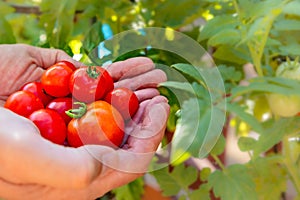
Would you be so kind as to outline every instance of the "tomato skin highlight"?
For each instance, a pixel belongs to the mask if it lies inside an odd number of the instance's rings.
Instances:
[[[71,62],[64,60],[57,62],[56,65],[61,65],[66,66],[73,70],[74,72],[77,68],[73,65],[75,64],[73,64]]]
[[[64,97],[69,95],[70,94],[69,85],[69,81],[73,71],[72,69],[65,65],[57,65],[55,64],[46,70],[43,74],[41,78],[41,82],[44,90],[48,94],[54,97]]]
[[[46,108],[54,110],[59,113],[64,120],[67,125],[71,120],[72,118],[68,116],[65,112],[73,108],[73,102],[72,98],[66,97],[59,97],[61,98],[56,98],[47,104]]]
[[[44,108],[44,106],[41,100],[36,96],[32,93],[27,91],[17,91],[9,96],[4,105],[5,108],[9,109],[14,112],[22,116],[27,117],[33,112],[40,109]]]
[[[70,146],[77,147],[81,146],[84,144],[93,144],[104,145],[109,146],[114,148],[118,147],[122,144],[124,136],[124,129],[125,125],[124,120],[118,110],[108,103],[104,101],[100,100],[87,105],[87,111],[81,118],[77,119],[72,119],[68,126],[67,140],[68,140]]]
[[[41,109],[32,113],[28,118],[37,126],[40,131],[41,135],[46,139],[54,143],[62,145],[64,144],[66,138],[66,134],[67,130],[66,125],[63,119],[56,111],[49,109]]]
[[[114,106],[120,113],[123,116],[124,120],[127,120],[133,117],[139,107],[139,102],[137,97],[133,91],[127,88],[117,88],[113,90],[106,95],[105,100],[107,102]]]
[[[102,99],[106,94],[108,91],[113,89],[114,85],[113,86],[113,81],[111,77],[107,71],[103,68],[98,66],[91,66],[89,67],[82,67],[76,70],[75,70],[70,79],[69,86],[71,92],[74,98],[82,102],[89,103]]]
[[[22,87],[20,90],[28,91],[32,93],[39,98],[40,98],[44,105],[45,106],[54,98],[47,94],[46,94],[44,90],[43,89],[41,82],[30,82],[28,83],[27,83],[23,86]]]

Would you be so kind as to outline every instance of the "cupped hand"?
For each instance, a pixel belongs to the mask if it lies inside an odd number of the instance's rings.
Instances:
[[[134,58],[115,63],[107,67],[107,69],[116,81],[115,87],[128,87],[134,90],[140,101],[140,107],[133,119],[126,127],[126,133],[130,135],[126,143],[122,149],[115,150],[108,147],[97,145],[88,145],[78,148],[70,148],[54,144],[44,139],[40,136],[38,131],[30,121],[15,114],[5,109],[1,108],[0,113],[0,160],[4,162],[0,166],[0,197],[7,199],[17,199],[25,197],[31,199],[40,199],[41,195],[44,199],[94,199],[119,186],[127,183],[137,178],[147,171],[147,167],[163,136],[165,128],[169,110],[166,98],[162,97],[155,88],[157,84],[166,80],[166,76],[162,71],[154,69],[154,65],[150,59],[144,58]]]
[[[3,105],[8,96],[14,92],[20,89],[25,83],[39,80],[41,76],[45,69],[58,62],[64,60],[69,61],[78,67],[82,64],[74,60],[68,55],[64,51],[55,49],[41,48],[23,44],[8,44],[6,45],[0,45],[0,72],[1,76],[0,83],[1,87],[0,94],[0,106]]]

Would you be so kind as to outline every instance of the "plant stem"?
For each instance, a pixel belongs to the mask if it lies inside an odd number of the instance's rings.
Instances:
[[[296,168],[295,164],[291,158],[291,154],[289,144],[289,137],[287,136],[285,136],[282,141],[283,145],[284,163],[287,169],[291,179],[294,184],[296,190],[297,190],[299,196],[300,192],[300,175],[299,175],[297,167]]]
[[[224,165],[217,155],[213,154],[211,154],[211,155],[220,168],[223,170],[225,169],[225,166]]]

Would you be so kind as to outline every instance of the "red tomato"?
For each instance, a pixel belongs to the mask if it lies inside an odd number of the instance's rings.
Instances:
[[[22,116],[27,117],[33,112],[42,108],[44,108],[44,106],[41,100],[32,93],[27,91],[17,91],[9,96],[4,106],[4,107],[9,109],[18,114]]]
[[[74,72],[77,68],[70,62],[65,60],[61,61],[59,61],[59,62],[55,64],[57,65],[62,65],[67,66],[73,70]]]
[[[72,75],[70,79],[69,87],[72,94],[77,100],[82,102],[89,103],[99,100],[104,97],[109,90],[112,90],[114,86],[113,81],[111,77],[107,71],[103,68],[98,66],[92,66],[88,67],[82,67],[76,70]]]
[[[72,98],[66,97],[60,97],[62,98],[57,98],[51,101],[46,107],[46,108],[54,110],[59,113],[64,120],[66,124],[68,124],[72,118],[68,116],[65,112],[73,108]]]
[[[48,140],[52,141],[54,143],[63,145],[65,141],[66,137],[66,134],[67,130],[66,125],[63,119],[56,111],[49,109],[41,109],[32,113],[28,118],[37,126],[40,131],[41,135]]]
[[[137,97],[134,92],[127,88],[117,88],[113,90],[106,95],[105,100],[106,101],[115,107],[121,114],[125,120],[132,118],[138,109],[139,107],[139,102]]]
[[[119,112],[115,108],[105,101],[101,100],[94,102],[87,106],[87,110],[85,114],[81,117],[77,119],[72,119],[68,125],[67,139],[70,146],[74,147],[78,147],[84,144],[94,144],[105,145],[113,147],[117,147],[121,145],[124,137],[124,127],[125,125],[124,120]]]
[[[32,93],[39,98],[40,98],[44,105],[45,106],[54,98],[49,95],[47,95],[43,89],[42,84],[39,82],[28,82],[30,83],[26,83],[21,89],[21,90],[28,91]]]
[[[69,81],[73,71],[71,68],[66,65],[59,64],[55,64],[49,68],[44,72],[42,76],[41,81],[43,88],[47,94],[48,94],[55,97],[64,97],[70,94],[69,85]]]

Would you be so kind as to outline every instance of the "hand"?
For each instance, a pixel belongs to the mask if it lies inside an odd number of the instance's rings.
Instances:
[[[82,64],[74,60],[63,51],[62,50],[41,48],[31,46],[23,44],[12,44],[10,45],[0,45],[0,73],[2,76],[0,80],[0,84],[2,87],[0,91],[0,106],[3,106],[5,101],[9,95],[18,90],[22,87],[25,83],[39,80],[44,70],[59,61],[65,60],[69,61],[78,67]]]
[[[127,134],[131,135],[123,149],[115,150],[108,147],[96,145],[86,145],[77,149],[73,148],[68,148],[54,144],[42,138],[33,124],[27,119],[20,117],[5,109],[0,109],[0,160],[4,162],[0,164],[0,196],[9,199],[17,199],[21,197],[25,197],[31,199],[39,199],[42,195],[44,199],[94,199],[119,186],[127,183],[142,175],[147,169],[149,163],[163,136],[169,111],[169,107],[165,98],[159,95],[158,91],[154,88],[158,83],[166,80],[165,74],[162,71],[154,69],[153,63],[147,58],[134,58],[125,61],[114,63],[107,68],[110,73],[115,80],[119,80],[115,85],[116,87],[127,86],[134,89],[140,101],[140,107],[132,122],[126,128]],[[140,137],[133,137],[139,133]]]

